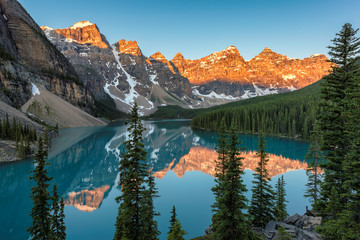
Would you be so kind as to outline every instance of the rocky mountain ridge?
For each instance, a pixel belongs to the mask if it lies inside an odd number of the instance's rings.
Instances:
[[[32,84],[37,84],[43,86],[53,94],[58,96],[72,104],[92,114],[94,113],[94,101],[93,96],[79,81],[77,73],[69,62],[47,38],[41,29],[21,5],[18,1],[0,0],[0,90],[0,100],[18,109],[28,101],[32,96]]]
[[[243,58],[235,46],[230,46],[224,50],[213,53],[201,59],[188,60],[180,52],[171,60],[166,59],[159,51],[148,57],[144,56],[136,41],[129,41],[122,39],[110,46],[105,37],[96,25],[87,21],[81,21],[66,29],[54,29],[47,27],[41,27],[48,38],[68,59],[72,63],[82,82],[93,92],[95,96],[103,101],[114,102],[117,109],[128,112],[134,99],[139,103],[141,112],[145,115],[154,112],[158,106],[171,105],[179,105],[186,108],[198,108],[207,107],[241,99],[295,90],[306,86],[320,79],[331,71],[333,63],[329,62],[325,55],[316,54],[304,59],[294,59],[274,52],[267,47],[258,55],[248,61]]]

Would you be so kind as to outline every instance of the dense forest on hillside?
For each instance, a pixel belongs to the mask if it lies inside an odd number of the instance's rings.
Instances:
[[[161,107],[153,114],[148,118],[192,118],[192,127],[196,128],[212,130],[217,130],[220,124],[220,120],[224,117],[226,121],[226,125],[230,126],[232,120],[234,119],[237,125],[237,129],[241,132],[248,133],[256,133],[261,130],[270,135],[277,135],[295,137],[299,137],[303,139],[309,139],[309,134],[319,110],[318,105],[320,98],[320,86],[323,81],[321,80],[300,90],[291,92],[258,97],[239,101],[204,109],[184,109],[178,106],[173,106]]]
[[[230,126],[231,122],[235,121],[238,131],[245,133],[257,133],[261,130],[267,134],[294,137],[299,137],[303,139],[309,139],[311,129],[319,110],[318,105],[320,98],[320,86],[322,81],[321,80],[313,84],[297,91],[245,100],[220,106],[214,109],[202,113],[194,117],[192,121],[192,127],[213,130],[217,130],[221,119],[225,117],[226,125]]]

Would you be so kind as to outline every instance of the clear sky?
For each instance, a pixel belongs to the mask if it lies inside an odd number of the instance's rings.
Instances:
[[[146,57],[158,51],[164,54],[166,58],[172,59],[177,52],[181,52],[188,59],[197,59],[208,55],[213,52],[222,50],[231,45],[236,46],[243,57],[247,60],[251,59],[266,47],[292,58],[304,58],[316,53],[328,53],[327,47],[345,22],[351,22],[355,28],[360,28],[360,0],[224,0],[218,1],[204,0],[63,0],[18,0],[20,2],[40,26],[46,25],[54,28],[66,28],[81,20],[87,20],[97,24],[100,30],[107,38],[111,44],[121,39],[136,40]]]

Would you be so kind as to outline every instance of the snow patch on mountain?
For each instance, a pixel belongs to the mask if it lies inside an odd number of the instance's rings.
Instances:
[[[160,84],[156,81],[155,80],[157,76],[157,74],[149,74],[149,75],[150,80],[153,84],[158,85]]]
[[[126,99],[122,99],[114,95],[110,92],[110,87],[112,86],[116,88],[119,84],[119,79],[120,75],[118,72],[114,79],[109,83],[107,82],[104,86],[104,91],[111,97],[115,100],[118,100],[130,106],[132,106],[131,105],[135,98],[139,96],[140,95],[136,92],[135,87],[137,83],[130,74],[127,73],[120,62],[119,57],[119,52],[117,52],[114,46],[113,47],[112,51],[114,56],[117,63],[117,68],[123,72],[126,76],[127,81],[130,87],[129,92],[130,93],[124,94]]]
[[[236,100],[240,100],[240,98],[238,97],[234,97],[230,95],[225,95],[224,93],[220,94],[218,94],[213,91],[210,92],[212,93],[206,94],[202,94],[197,90],[199,89],[193,88],[192,93],[196,96],[203,97],[214,98],[226,100],[232,100],[232,101]]]
[[[37,86],[33,83],[31,83],[32,85],[32,94],[33,96],[38,95],[40,95],[40,92]]]
[[[77,22],[72,26],[70,27],[71,29],[82,28],[89,26],[94,25],[94,24],[88,21],[80,21],[82,22]]]
[[[255,90],[256,96],[262,96],[266,95],[277,94],[278,92],[278,90],[276,89],[270,89],[268,88],[262,89],[255,85],[257,84],[253,83],[254,88]]]
[[[297,77],[293,74],[289,74],[287,75],[283,75],[283,79],[287,81],[287,80],[291,80],[296,78]]]

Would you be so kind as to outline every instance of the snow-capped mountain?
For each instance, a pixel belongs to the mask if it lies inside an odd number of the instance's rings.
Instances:
[[[196,108],[207,107],[232,101],[270,94],[295,90],[313,83],[329,73],[332,65],[324,55],[319,54],[303,59],[292,59],[274,52],[267,48],[258,55],[249,61],[245,61],[236,48],[231,46],[222,51],[213,53],[206,57],[195,60],[188,60],[179,52],[170,62],[159,51],[149,57],[144,56],[136,41],[129,41],[122,39],[111,46],[96,25],[87,21],[81,21],[66,29],[54,29],[47,27],[41,27],[48,38],[71,62],[80,78],[97,99],[108,103],[111,98],[119,110],[129,112],[132,101],[136,100],[140,107],[142,114],[149,114],[155,111],[158,106],[171,105],[179,105],[186,108]]]

